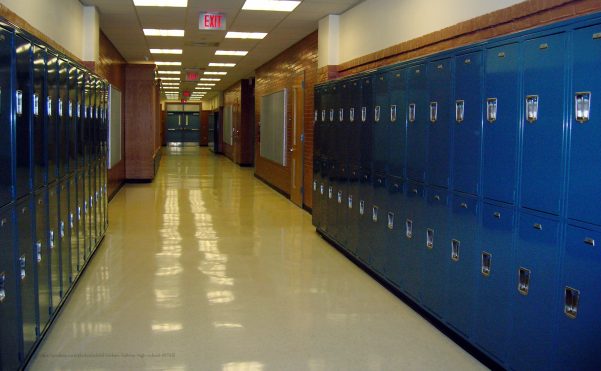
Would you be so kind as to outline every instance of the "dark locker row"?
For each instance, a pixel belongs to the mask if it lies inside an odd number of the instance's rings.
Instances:
[[[106,167],[107,133],[107,83],[68,58],[45,45],[35,38],[5,22],[0,21],[0,320],[3,324],[0,334],[0,370],[15,370],[22,366],[38,342],[75,281],[104,235],[107,225],[107,171]]]
[[[592,97],[601,93],[601,21],[598,14],[444,52],[317,86],[315,90],[315,138],[314,147],[313,222],[319,231],[460,336],[495,360],[501,366],[513,369],[601,369],[601,309],[601,150],[601,111]]]

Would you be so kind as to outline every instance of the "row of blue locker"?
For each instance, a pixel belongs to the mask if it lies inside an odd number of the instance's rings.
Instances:
[[[5,22],[0,22],[0,320],[4,325],[0,333],[0,370],[16,370],[23,366],[42,337],[94,251],[102,240],[108,224],[107,171],[107,83],[67,57],[51,49],[27,33]]]
[[[601,191],[601,173],[595,167],[601,156],[594,148],[601,140],[600,120],[590,100],[601,85],[601,21],[591,16],[465,47],[317,86],[315,90],[313,221],[317,229],[460,336],[508,369],[599,369],[601,361],[596,345],[601,339],[599,282],[601,278],[601,252],[596,245],[601,236]]]
[[[601,205],[601,193],[597,191],[601,180],[601,172],[591,170],[591,165],[601,162],[601,153],[595,149],[601,140],[601,115],[596,114],[592,96],[599,94],[601,75],[596,73],[601,66],[601,24],[587,24],[569,29],[554,29],[499,41],[474,48],[465,48],[455,53],[446,53],[379,70],[316,88],[316,160],[320,156],[332,159],[333,171],[349,171],[345,164],[352,163],[371,168],[374,173],[388,174],[529,209],[601,226],[601,210],[593,205]]]

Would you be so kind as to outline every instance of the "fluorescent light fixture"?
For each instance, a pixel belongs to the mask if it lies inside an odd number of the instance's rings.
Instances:
[[[178,86],[181,84],[178,82],[162,82],[162,85],[165,86]]]
[[[209,63],[209,67],[234,67],[237,65],[234,63]]]
[[[236,56],[246,56],[248,53],[248,51],[244,51],[226,50],[217,50],[215,53],[215,55],[219,55]]]
[[[182,72],[180,71],[168,71],[164,70],[162,71],[158,71],[158,74],[173,74],[171,75],[179,74]]]
[[[182,54],[182,49],[150,49],[150,53],[155,54]]]
[[[144,7],[144,6],[165,7],[187,7],[188,0],[133,0],[134,5]]]
[[[201,86],[214,86],[217,84],[211,83],[199,83],[196,85]]]
[[[201,78],[200,81],[221,81],[221,79],[219,78]]]
[[[195,89],[204,90],[210,90],[213,88],[209,87],[198,87]]]
[[[169,80],[180,81],[180,77],[162,77],[161,80]]]
[[[207,75],[225,75],[228,73],[226,72],[209,71],[205,71],[204,74]]]
[[[268,33],[254,32],[235,32],[229,31],[231,32],[227,32],[225,38],[229,38],[248,39],[263,39],[267,34]]]
[[[160,61],[156,61],[155,63],[156,65],[169,66],[181,66],[182,62],[170,62]]]
[[[183,37],[185,32],[183,31],[185,30],[173,29],[143,29],[144,34],[147,36],[166,36],[179,37]]]
[[[244,10],[253,10],[274,11],[292,12],[302,1],[294,1],[272,0],[246,0],[242,8]]]

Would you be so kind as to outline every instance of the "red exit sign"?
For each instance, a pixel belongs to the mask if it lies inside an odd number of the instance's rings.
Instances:
[[[199,30],[226,30],[226,15],[223,13],[205,12],[201,12],[199,22]]]

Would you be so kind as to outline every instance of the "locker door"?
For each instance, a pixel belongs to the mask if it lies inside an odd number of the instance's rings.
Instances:
[[[453,189],[460,192],[475,195],[479,194],[482,134],[482,100],[483,73],[482,52],[479,51],[455,57],[455,120],[453,121],[454,129],[453,160]]]
[[[77,160],[77,131],[78,119],[77,115],[78,95],[78,83],[77,68],[71,65],[70,64],[68,71],[68,100],[66,103],[67,108],[68,130],[67,134],[68,150],[68,172],[69,176],[72,176],[78,167]]]
[[[61,180],[66,175],[68,168],[68,118],[68,109],[67,107],[69,98],[68,93],[68,70],[69,66],[67,62],[59,57],[58,64],[59,77],[58,86],[59,95],[58,102],[58,117],[57,121],[58,127],[58,176]]]
[[[426,228],[423,235],[416,235],[421,256],[422,281],[421,292],[421,297],[423,305],[435,315],[440,318],[446,318],[446,310],[445,306],[447,289],[448,271],[447,256],[448,258],[448,244],[450,240],[448,236],[448,221],[449,199],[446,189],[434,188],[427,189],[427,219],[425,219]]]
[[[86,220],[84,208],[85,204],[85,176],[83,172],[78,172],[76,180],[76,197],[77,203],[76,216],[78,228],[79,263],[79,272],[82,269],[89,255],[88,251],[86,226]]]
[[[30,197],[25,197],[16,204],[18,256],[18,277],[20,277],[20,302],[22,325],[23,347],[23,352],[20,356],[21,362],[31,349],[39,334],[39,330],[37,318],[37,299],[35,262],[37,258],[37,253],[34,249],[34,243],[32,239],[35,232],[33,227],[35,221],[32,214],[32,201]]]
[[[601,24],[573,31],[572,51],[572,67],[573,81],[572,94],[569,98],[573,106],[578,102],[577,107],[572,106],[571,113],[571,136],[569,164],[568,217],[574,219],[601,225],[601,214],[597,206],[601,204],[601,194],[598,190],[598,186],[601,182],[601,173],[597,171],[591,171],[591,164],[598,164],[601,160],[601,154],[598,150],[598,146],[601,141],[601,118],[596,112],[595,107],[590,106],[591,102],[598,104],[597,100],[591,101],[592,96],[597,97],[601,81],[601,74],[592,72],[601,70],[601,62],[598,57],[601,52],[601,39],[592,36],[601,33]]]
[[[36,229],[35,240],[35,244],[37,256],[37,277],[38,299],[38,308],[40,328],[41,332],[45,328],[48,323],[51,309],[50,298],[50,255],[48,241],[48,204],[47,200],[48,194],[46,189],[42,189],[34,194],[35,208]]]
[[[55,311],[61,299],[61,265],[59,239],[59,185],[55,183],[48,187],[48,210],[49,214],[48,221],[48,241],[50,252],[50,268],[51,314]]]
[[[372,159],[373,128],[373,114],[372,116],[373,108],[372,102],[373,92],[372,85],[370,77],[361,78],[361,91],[360,112],[355,113],[360,120],[361,126],[360,140],[361,166],[362,168],[371,170],[373,157]]]
[[[58,106],[58,100],[59,96],[58,87],[58,58],[54,53],[49,53],[47,58],[47,96],[46,103],[47,123],[46,127],[47,149],[47,167],[47,183],[49,184],[56,180],[58,172],[58,127],[59,123]]]
[[[563,182],[563,138],[564,108],[566,45],[566,34],[558,34],[526,41],[523,45],[524,55],[524,74],[525,114],[523,130],[523,144],[521,194],[521,202],[523,207],[542,211],[558,215],[560,210],[561,186]]]
[[[326,123],[325,128],[326,132],[326,146],[325,150],[327,162],[327,171],[325,179],[325,192],[324,196],[325,214],[325,220],[324,229],[329,236],[333,237],[336,233],[335,228],[336,215],[335,202],[335,191],[334,186],[337,169],[336,139],[335,114],[335,95],[336,93],[334,85],[330,85],[325,91],[326,105]]]
[[[343,201],[346,202],[346,206],[348,210],[347,229],[347,249],[351,254],[356,255],[360,244],[359,238],[360,238],[361,219],[359,214],[360,192],[360,167],[357,165],[351,165],[349,176],[348,191],[346,197]]]
[[[388,258],[387,253],[387,244],[388,240],[387,233],[387,214],[389,210],[390,203],[388,197],[387,176],[381,173],[373,175],[372,192],[372,199],[368,216],[371,220],[369,232],[371,249],[370,260],[373,269],[382,274],[385,274],[385,264]]]
[[[357,248],[357,254],[358,258],[368,265],[370,265],[371,246],[373,237],[370,233],[371,224],[373,223],[370,204],[372,204],[372,189],[371,185],[372,179],[372,175],[370,170],[363,168],[360,171],[359,190],[357,210],[358,214],[358,227],[359,242]]]
[[[62,298],[70,286],[71,278],[71,253],[69,219],[68,221],[69,213],[68,186],[70,180],[66,179],[60,182],[59,191],[59,222],[58,229],[60,263],[61,278],[60,287],[61,288],[60,295]]]
[[[319,190],[321,182],[321,164],[322,150],[321,146],[322,136],[321,109],[321,94],[322,90],[319,86],[314,89],[314,130],[313,153],[313,162],[312,211],[312,221],[314,226],[318,227],[320,223],[321,213],[321,199],[319,195]],[[167,113],[167,122],[169,119],[169,113]],[[166,135],[170,135],[168,131]]]
[[[515,369],[533,369],[553,365],[553,355],[557,349],[554,340],[557,316],[555,308],[552,304],[556,302],[558,289],[559,226],[558,222],[523,213],[520,217],[516,264],[514,268],[513,313],[513,324],[510,348],[510,366]]]
[[[15,36],[16,63],[16,85],[15,89],[16,111],[15,113],[16,121],[16,198],[18,199],[28,194],[32,187],[32,143],[32,113],[33,109],[32,104],[33,97],[32,74],[32,56],[31,43],[20,36]]]
[[[397,286],[401,290],[405,290],[405,283],[402,279],[402,273],[406,268],[406,261],[402,259],[403,254],[406,254],[407,245],[402,217],[405,211],[404,185],[401,177],[390,177],[388,180],[388,199],[387,212],[381,216],[385,217],[387,242],[386,243],[386,260],[384,266],[384,272],[387,278]]]
[[[85,130],[84,132],[86,116],[86,85],[85,83],[87,76],[83,70],[78,70],[77,85],[78,90],[77,93],[78,96],[77,101],[77,113],[76,129],[77,165],[78,172],[82,172],[85,165]]]
[[[33,45],[33,116],[33,152],[34,170],[33,185],[35,190],[39,189],[46,184],[47,174],[47,150],[45,133],[46,117],[46,110],[45,97],[47,96],[46,87],[46,51],[39,46]]]
[[[510,203],[515,203],[517,144],[517,137],[519,125],[519,105],[520,99],[518,95],[519,71],[519,44],[509,44],[486,50],[485,59],[485,103],[486,107],[483,130],[483,173],[482,178],[484,198]]]
[[[515,288],[513,284],[515,272],[515,267],[512,261],[514,255],[513,240],[514,213],[513,209],[485,203],[483,207],[478,253],[478,264],[473,268],[477,273],[477,299],[475,303],[474,330],[474,338],[476,343],[499,361],[503,362],[507,360],[511,320],[512,300]]]
[[[387,174],[387,167],[389,143],[390,115],[388,113],[390,109],[389,94],[388,87],[389,81],[389,74],[383,73],[374,76],[372,79],[373,83],[373,109],[371,113],[373,122],[372,153],[373,167],[374,173],[383,174]]]
[[[400,221],[405,240],[403,244],[406,248],[402,249],[400,259],[404,262],[402,271],[399,279],[404,283],[404,289],[406,293],[419,303],[421,299],[422,283],[421,259],[422,255],[421,250],[426,248],[425,242],[427,223],[424,204],[425,202],[425,190],[423,185],[413,182],[409,182],[405,193],[406,203],[403,215]]]
[[[18,309],[18,293],[19,285],[16,267],[17,258],[15,255],[15,249],[14,210],[12,205],[0,209],[0,321],[4,324],[0,333],[0,369],[7,370],[16,370],[19,366],[20,336],[21,330]]]
[[[426,65],[418,65],[409,68],[407,73],[408,83],[407,125],[407,177],[411,180],[421,182],[425,182],[425,177],[427,154],[428,115],[429,115],[426,69]]]
[[[478,238],[478,200],[473,198],[454,196],[452,204],[452,209],[449,238],[442,247],[445,251],[444,256],[445,262],[448,266],[447,288],[446,315],[447,322],[454,328],[468,338],[472,337],[472,327],[477,287],[476,282],[480,258],[480,250],[477,244]]]
[[[562,345],[557,348],[559,361],[556,369],[599,369],[601,365],[601,357],[597,343],[598,337],[601,332],[601,318],[598,314],[601,306],[601,298],[599,294],[598,283],[601,278],[601,252],[598,247],[601,236],[599,231],[572,226],[568,226],[566,242],[564,249],[564,263],[561,284],[558,288],[557,293],[560,298],[560,306],[554,307],[562,311],[560,316],[558,337],[557,341]]]
[[[406,131],[407,85],[406,81],[407,69],[392,71],[388,74],[389,85],[390,106],[389,112],[382,111],[381,114],[389,117],[390,122],[388,154],[388,164],[389,174],[394,176],[403,178],[405,174],[404,170],[406,154],[405,152],[406,144]]]
[[[77,218],[77,191],[76,176],[69,178],[68,198],[69,206],[68,222],[71,252],[70,253],[71,261],[70,259],[71,281],[72,283],[74,281],[80,270],[79,243],[79,224]]]
[[[10,123],[8,124],[0,125],[0,208],[10,202],[13,196],[14,180],[14,164],[12,154],[14,150],[13,135],[14,137],[14,127],[12,123],[12,113],[11,108],[13,105],[13,90],[11,78],[11,73],[13,44],[13,36],[12,32],[0,27],[0,119],[2,123]]]
[[[337,151],[339,158],[338,173],[336,187],[336,224],[337,234],[336,238],[343,247],[348,248],[348,209],[346,200],[348,196],[349,160],[349,149],[348,145],[349,131],[348,106],[350,86],[349,82],[344,82],[339,84],[338,93],[339,97],[338,101],[337,124],[338,149]]]
[[[450,143],[451,83],[451,59],[442,60],[430,62],[427,67],[428,88],[430,95],[428,103],[428,113],[427,117],[428,127],[428,154],[427,177],[429,184],[444,187],[449,187],[450,171]]]
[[[349,92],[347,97],[348,101],[345,110],[345,117],[348,117],[348,125],[347,129],[348,133],[347,141],[348,161],[351,167],[358,167],[361,163],[361,153],[360,149],[362,140],[361,133],[362,129],[361,112],[361,98],[362,94],[361,89],[362,85],[360,80],[354,80],[348,83]]]

